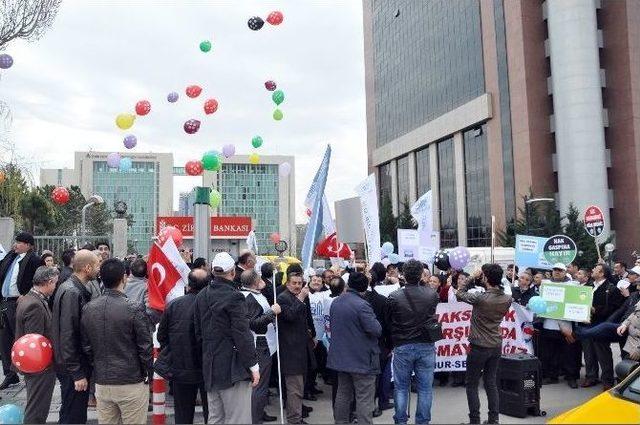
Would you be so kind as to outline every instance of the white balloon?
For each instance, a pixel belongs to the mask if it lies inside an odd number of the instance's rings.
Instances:
[[[291,166],[288,162],[284,162],[279,165],[279,173],[281,177],[285,177],[289,175],[291,171]]]

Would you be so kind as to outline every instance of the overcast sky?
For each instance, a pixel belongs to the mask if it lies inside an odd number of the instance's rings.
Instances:
[[[138,137],[137,152],[173,152],[175,166],[198,157],[206,150],[221,149],[225,143],[234,143],[238,153],[250,153],[252,136],[261,135],[265,142],[259,154],[295,154],[296,168],[296,211],[299,223],[304,217],[303,201],[327,143],[332,143],[333,154],[326,192],[331,202],[354,195],[353,187],[366,176],[366,134],[361,0],[296,0],[122,1],[64,0],[52,28],[37,42],[15,41],[5,51],[14,57],[14,66],[0,75],[0,96],[12,109],[13,119],[10,134],[22,154],[37,159],[42,168],[73,167],[73,152],[78,150],[123,151],[122,136],[130,131]],[[139,117],[131,130],[123,132],[114,125],[117,113],[133,111],[135,102],[146,98],[152,103],[152,111],[147,117]],[[262,83],[274,79],[287,97],[281,108],[286,117],[278,123],[271,118],[274,106]],[[284,23],[277,27],[267,25],[255,32],[247,28],[247,18],[257,15],[264,19],[272,9],[284,12]],[[202,127],[196,135],[187,135],[181,127],[188,118],[202,119]],[[204,116],[201,105],[207,97],[215,97],[221,106],[214,115]],[[187,99],[183,89],[190,84],[199,84],[205,90],[197,100]],[[196,184],[192,178],[175,178],[174,193],[188,190]],[[204,39],[212,40],[213,48],[208,54],[201,53],[197,45]],[[173,90],[181,94],[179,102],[169,105],[165,96]]]

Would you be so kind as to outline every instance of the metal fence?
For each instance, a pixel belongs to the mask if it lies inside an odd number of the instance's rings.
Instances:
[[[111,246],[112,242],[110,237],[98,236],[86,236],[82,237],[76,236],[34,236],[35,242],[35,251],[39,254],[46,250],[53,252],[53,254],[58,262],[63,251],[70,248],[79,249],[89,243],[94,245],[98,242],[106,241]]]

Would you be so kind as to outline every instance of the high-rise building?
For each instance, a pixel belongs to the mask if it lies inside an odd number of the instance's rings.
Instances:
[[[368,168],[377,175],[381,198],[389,196],[396,214],[404,202],[411,202],[431,188],[433,193],[435,228],[440,230],[442,246],[488,246],[492,214],[500,230],[513,220],[526,195],[554,197],[562,215],[566,213],[571,203],[581,211],[591,204],[601,207],[617,246],[617,257],[626,258],[638,247],[640,228],[640,106],[640,2],[632,0],[363,0],[367,117]]]
[[[195,191],[191,191],[189,192],[181,192],[179,195],[179,203],[178,207],[179,207],[177,215],[182,216],[194,216]]]

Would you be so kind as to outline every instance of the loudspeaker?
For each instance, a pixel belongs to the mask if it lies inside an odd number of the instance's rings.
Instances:
[[[499,405],[499,413],[514,417],[523,418],[529,415],[536,416],[543,416],[547,413],[540,410],[541,364],[537,357],[527,354],[511,354],[502,356],[500,361],[498,373]]]

